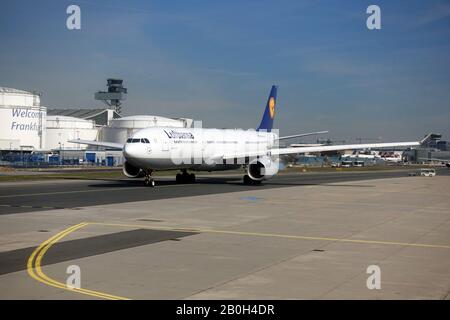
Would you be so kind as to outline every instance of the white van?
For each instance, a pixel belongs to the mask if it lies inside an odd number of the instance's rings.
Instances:
[[[342,161],[341,163],[341,167],[344,168],[350,168],[352,165],[353,164],[352,161],[344,160],[346,161]]]
[[[436,174],[435,169],[425,168],[427,169],[420,169],[420,176],[426,176],[431,177],[436,176]]]

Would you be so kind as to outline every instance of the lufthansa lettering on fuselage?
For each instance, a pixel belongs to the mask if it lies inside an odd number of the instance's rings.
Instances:
[[[164,130],[164,131],[169,138],[172,139],[194,139],[194,135],[192,133],[188,132],[181,132],[173,130],[167,131],[168,130]]]

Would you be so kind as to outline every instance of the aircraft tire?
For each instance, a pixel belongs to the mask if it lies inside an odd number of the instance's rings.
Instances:
[[[144,181],[144,185],[147,187],[155,187],[155,181],[152,179],[148,179],[147,177]]]
[[[251,185],[253,180],[247,175],[244,175],[243,180],[244,184],[249,185]]]

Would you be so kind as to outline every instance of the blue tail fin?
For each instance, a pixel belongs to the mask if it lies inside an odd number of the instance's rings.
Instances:
[[[262,120],[258,128],[257,127],[257,131],[265,131],[269,132],[272,130],[273,126],[273,122],[275,115],[276,104],[277,92],[277,86],[273,85],[269,96],[263,116]]]

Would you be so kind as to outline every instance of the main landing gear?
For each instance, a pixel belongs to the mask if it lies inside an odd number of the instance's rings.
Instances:
[[[194,183],[196,179],[195,175],[193,173],[189,174],[186,169],[182,169],[181,172],[176,175],[176,182],[179,183]]]
[[[144,186],[145,185],[147,187],[155,187],[155,182],[153,178],[151,177],[153,170],[149,170],[145,172]]]

